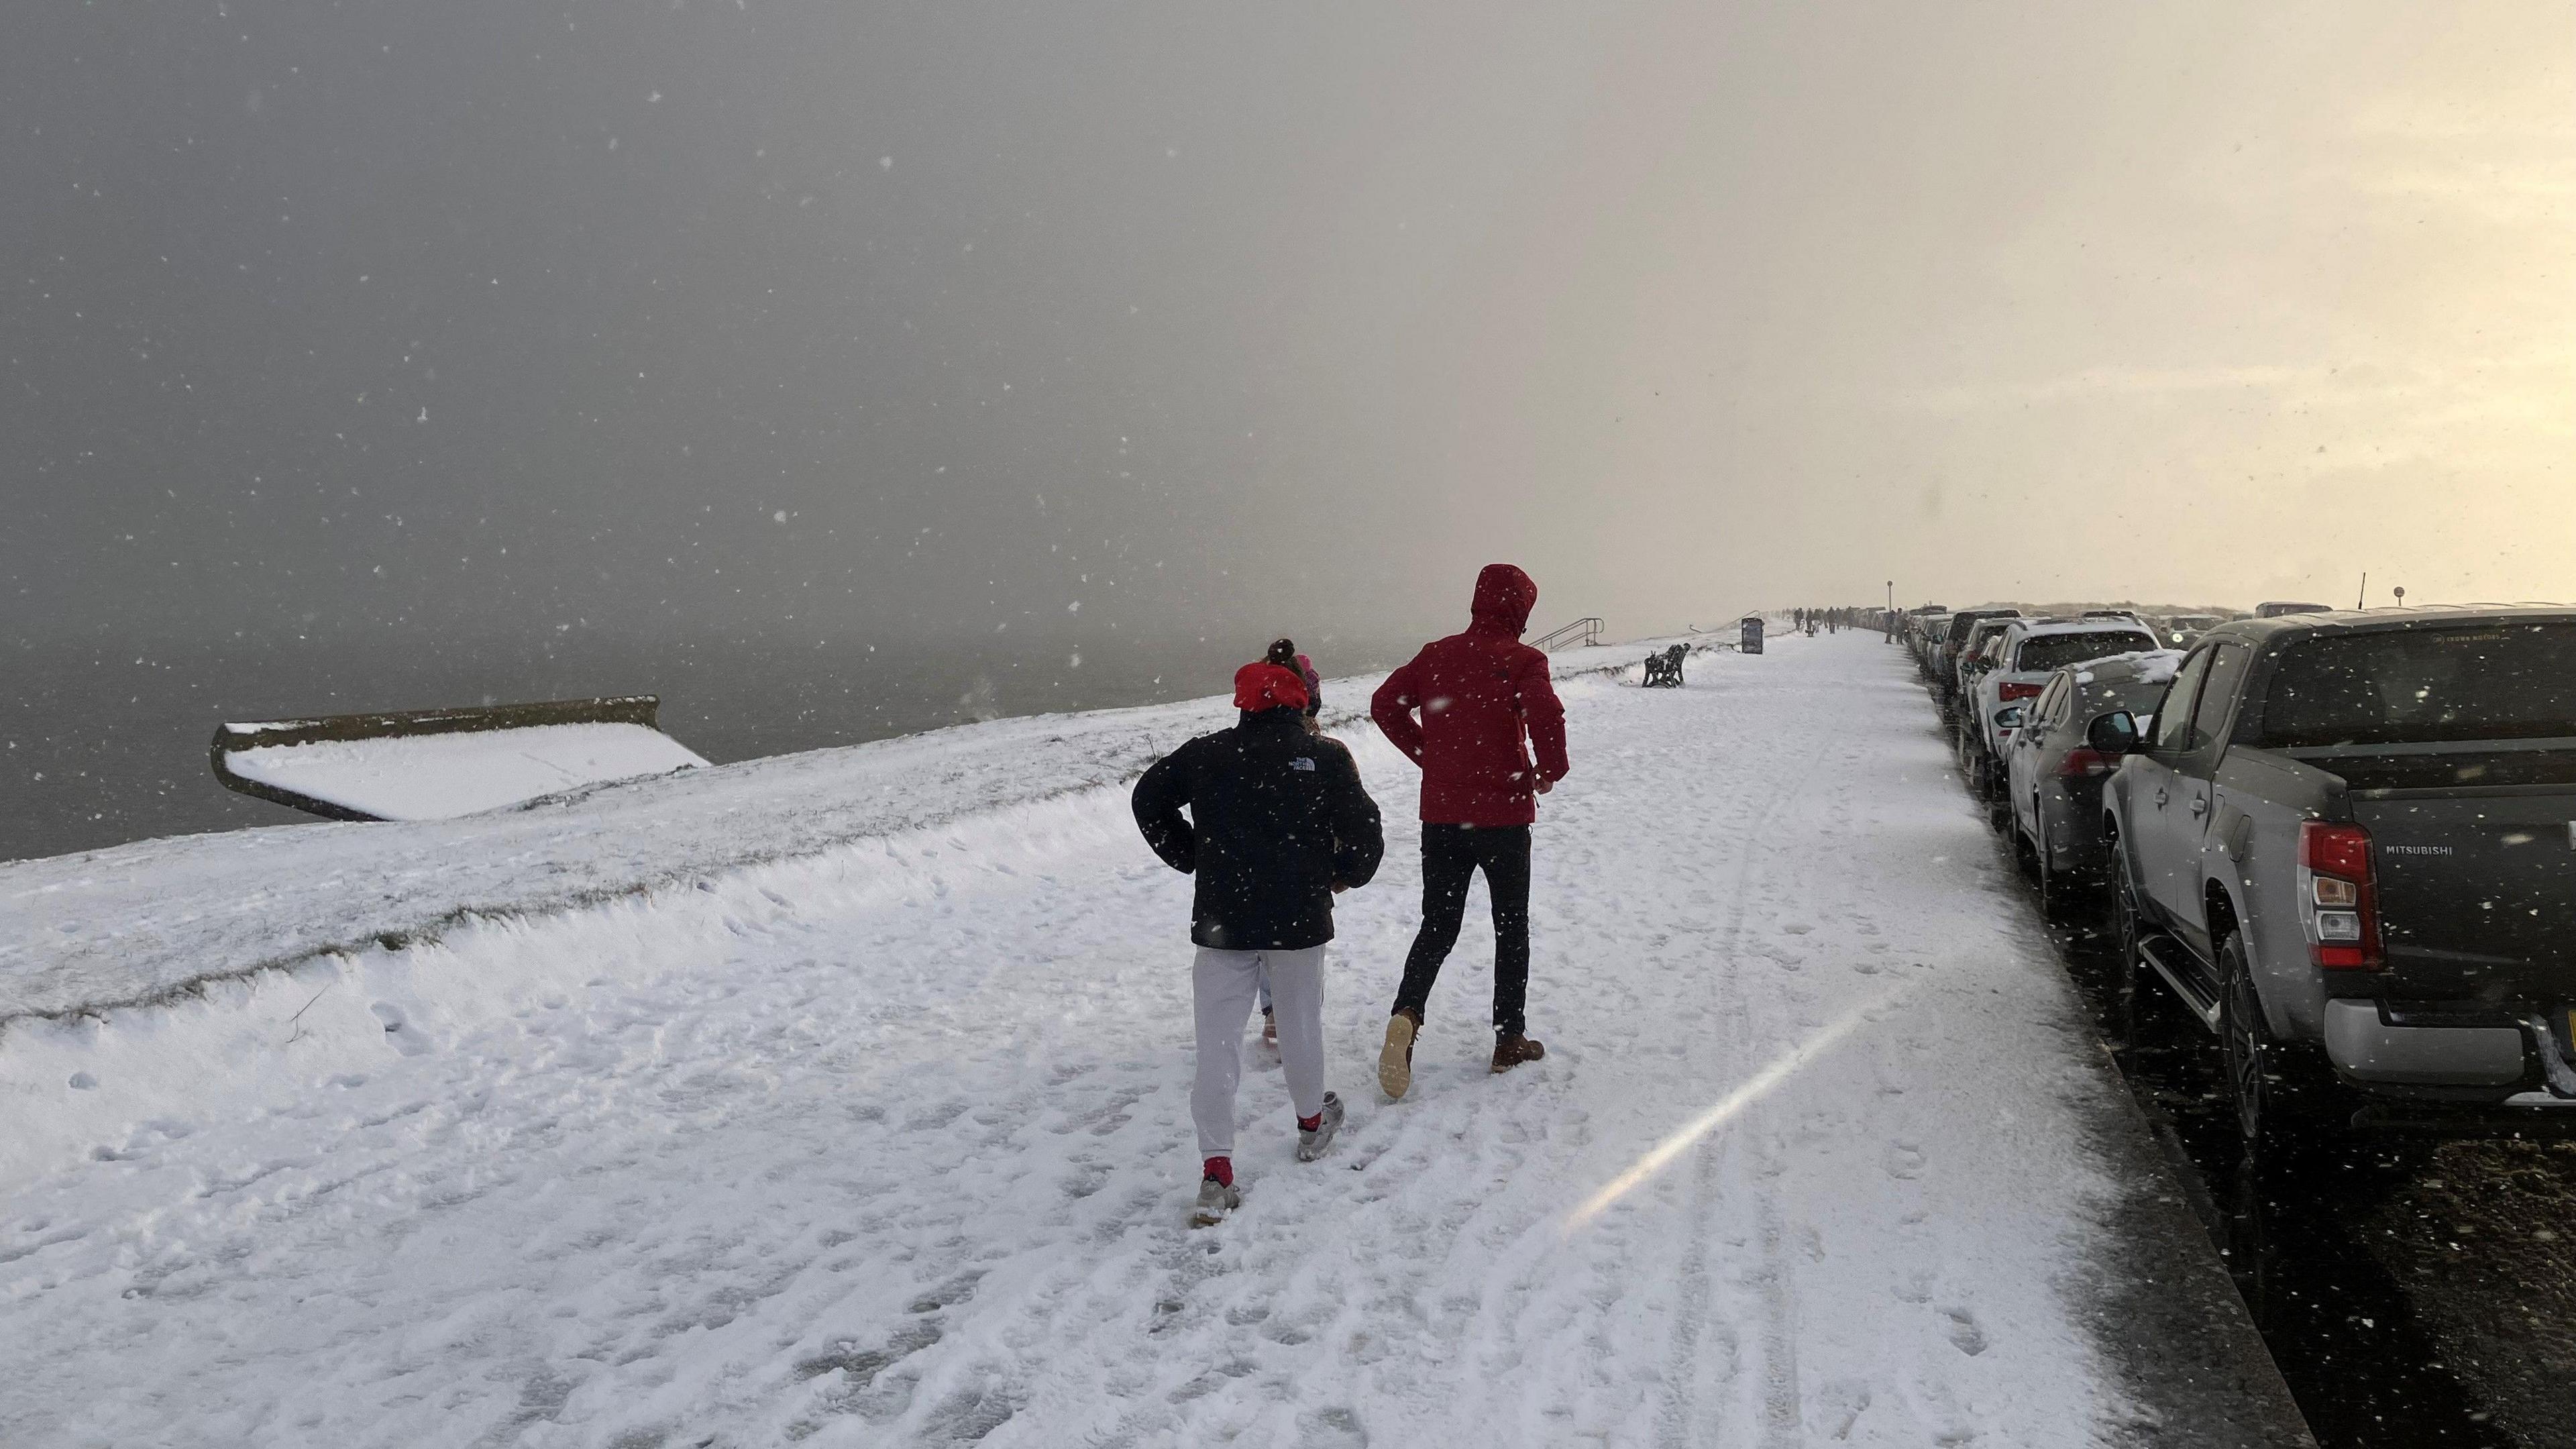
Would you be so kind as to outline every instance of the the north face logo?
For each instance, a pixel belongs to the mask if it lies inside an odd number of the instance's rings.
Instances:
[[[1297,757],[1290,760],[1291,768],[1298,771],[1309,772],[1314,772],[1317,768],[1315,760],[1309,757]]]

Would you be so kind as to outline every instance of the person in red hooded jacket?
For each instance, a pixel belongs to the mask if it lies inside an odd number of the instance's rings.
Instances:
[[[1423,915],[1389,1021],[1380,1061],[1380,1084],[1390,1099],[1400,1099],[1410,1086],[1412,1050],[1433,984],[1458,935],[1472,878],[1481,869],[1486,878],[1496,931],[1492,1071],[1498,1073],[1545,1055],[1526,1030],[1531,842],[1537,795],[1548,792],[1569,770],[1561,704],[1553,691],[1546,654],[1521,642],[1538,588],[1519,567],[1493,563],[1478,574],[1468,630],[1430,643],[1388,678],[1372,697],[1371,716],[1386,738],[1422,768]]]

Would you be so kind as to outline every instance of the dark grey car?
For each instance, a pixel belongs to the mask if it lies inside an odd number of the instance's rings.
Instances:
[[[2121,709],[2147,719],[2183,660],[2181,651],[2158,650],[2116,656],[2060,668],[2026,707],[2004,753],[2003,771],[2016,852],[2040,883],[2043,910],[2053,919],[2062,918],[2080,897],[2089,894],[2105,877],[2107,862],[2101,818],[2102,784],[2121,762],[2091,749],[2086,732],[2092,719]]]
[[[2112,896],[2136,1038],[2154,1012],[2156,979],[2218,1040],[2241,1133],[2255,1146],[2349,1124],[2544,1134],[2576,1127],[2576,790],[2576,608],[2480,606],[2308,614],[2222,625],[2189,653],[2148,728],[2120,711],[2093,720],[2091,746],[2124,759],[2103,792],[2102,817],[2115,870]]]

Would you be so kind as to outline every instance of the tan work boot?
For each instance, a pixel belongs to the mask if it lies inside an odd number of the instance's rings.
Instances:
[[[1409,1010],[1399,1010],[1389,1018],[1378,1067],[1378,1075],[1382,1090],[1390,1100],[1400,1100],[1409,1088],[1413,1047],[1420,1025],[1419,1019]]]
[[[1518,1065],[1543,1059],[1545,1054],[1543,1044],[1536,1040],[1516,1033],[1498,1035],[1490,1071],[1500,1074]]]

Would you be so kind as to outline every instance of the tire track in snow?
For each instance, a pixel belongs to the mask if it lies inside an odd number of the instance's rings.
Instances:
[[[1706,1138],[1694,1149],[1691,1187],[1685,1206],[1692,1233],[1682,1261],[1673,1340],[1665,1374],[1666,1400],[1658,1422],[1659,1443],[1681,1449],[1698,1442],[1692,1431],[1697,1406],[1693,1389],[1703,1324],[1709,1313],[1708,1243],[1722,1160],[1735,1134]],[[1748,994],[1740,988],[1740,944],[1765,831],[1779,811],[1803,790],[1826,752],[1821,744],[1791,780],[1772,794],[1741,832],[1732,888],[1730,914],[1717,957],[1730,968],[1720,980],[1728,990],[1725,1015],[1737,1061],[1749,1060],[1755,1047]],[[1769,1192],[1759,1194],[1765,1309],[1763,1342],[1766,1428],[1775,1440],[1780,1432],[1778,1409],[1785,1389],[1789,1432],[1795,1436],[1798,1403],[1793,1342],[1786,1328],[1785,1304],[1773,1305],[1773,1286],[1785,1283],[1776,1203]],[[1777,1165],[1756,1160],[1756,1176],[1776,1180]],[[1730,1362],[1736,1346],[1729,1335]]]

